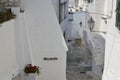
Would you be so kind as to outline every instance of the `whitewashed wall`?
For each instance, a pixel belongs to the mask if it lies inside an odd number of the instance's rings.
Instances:
[[[105,51],[105,60],[103,78],[102,80],[119,80],[120,78],[119,76],[120,72],[118,68],[119,67],[119,63],[116,61],[119,61],[118,54],[119,56],[119,52],[120,54],[118,47],[119,49],[120,44],[119,40],[120,36],[119,38],[120,35],[116,27],[115,26],[116,12],[115,14],[116,6],[116,0],[95,0],[94,3],[90,4],[88,4],[88,11],[93,13],[90,13],[93,17],[95,20],[95,29],[93,29],[99,31],[103,31],[107,32],[107,35],[103,34],[103,36],[107,36],[105,37],[106,41],[105,46],[106,44]],[[107,18],[107,23],[104,22],[106,21],[101,18],[103,17]],[[112,10],[112,15],[111,13]]]
[[[84,29],[88,31],[89,27],[88,29],[88,22],[90,18],[90,15],[86,12],[82,11],[84,12],[76,12],[73,14],[73,18],[72,27],[71,37],[76,38],[83,38],[83,29]],[[82,26],[80,26],[80,22],[82,22]]]
[[[51,2],[48,0],[34,0],[36,1],[30,0],[23,0],[23,5],[25,12],[25,21],[28,27],[28,31],[29,39],[31,47],[31,52],[33,57],[32,62],[33,60],[33,64],[39,65],[41,67],[41,71],[40,78],[42,80],[66,80],[66,52],[67,50],[65,42],[63,38],[62,32],[57,19],[54,9]],[[59,59],[57,60],[47,60],[49,61],[44,60],[44,57],[51,58],[57,57]]]
[[[73,15],[71,14],[69,14],[67,18],[63,21],[62,21],[60,25],[62,30],[63,34],[65,33],[65,39],[67,40],[71,40],[72,38],[72,33],[71,35],[72,27],[72,22],[68,20],[70,19],[73,19]]]
[[[113,0],[113,3],[112,0],[111,1],[107,0],[107,4],[108,3],[106,7],[107,7],[106,11],[109,16],[111,14],[109,14],[111,10],[113,13],[111,16],[112,17],[107,20],[107,24],[105,26],[107,30],[106,42],[106,46],[105,51],[106,49],[105,54],[105,64],[104,68],[103,79],[101,80],[120,80],[120,73],[119,66],[120,68],[119,61],[120,58],[119,57],[120,49],[119,51],[120,43],[120,36],[119,31],[116,27],[115,25],[116,15],[116,11],[115,13],[116,7],[116,1],[118,0]],[[112,6],[113,4],[113,8]]]
[[[105,67],[104,71],[103,78],[102,80],[120,80],[120,75],[119,77],[120,73],[120,68],[119,70],[120,65],[119,61],[120,57],[119,59],[120,53],[119,55],[120,51],[119,49],[120,47],[120,39],[119,41],[120,37],[120,34],[119,37],[114,35],[112,35],[108,33],[107,35],[106,44],[105,60]]]
[[[51,0],[55,11],[56,13],[57,18],[59,19],[59,0]]]
[[[77,12],[73,14],[73,18],[72,27],[72,37],[75,38],[82,38],[83,36],[83,27],[85,26],[84,22],[85,24],[85,15],[80,12]],[[80,26],[80,22],[82,22],[82,26]]]
[[[11,80],[11,78],[13,77],[13,73],[15,75],[19,72],[19,68],[17,62],[16,56],[16,52],[15,37],[15,29],[14,20],[11,20],[6,22],[0,25],[2,25],[0,28],[0,80]]]
[[[105,1],[107,0],[94,0],[93,3],[88,4],[88,5],[87,9],[89,13],[90,12],[89,14],[92,16],[95,22],[94,30],[97,31],[99,31],[101,26],[101,22],[104,21],[100,18],[103,17],[105,15],[106,15],[104,11],[105,7]]]

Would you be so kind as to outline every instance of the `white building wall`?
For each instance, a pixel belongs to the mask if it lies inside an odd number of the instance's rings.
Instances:
[[[84,12],[75,12],[73,15],[72,29],[72,35],[73,39],[78,38],[82,38],[83,36],[83,29],[85,26],[85,19],[86,21],[85,17]],[[80,22],[82,22],[82,26],[80,26]]]
[[[105,38],[106,40],[105,47],[106,45],[105,50],[105,55],[104,68],[103,79],[101,80],[119,80],[119,78],[120,77],[116,76],[116,72],[114,76],[114,73],[112,73],[117,71],[115,71],[117,68],[119,63],[116,64],[116,63],[119,58],[118,58],[114,55],[118,55],[119,54],[119,50],[117,50],[120,44],[119,43],[119,39],[118,41],[119,35],[117,28],[115,26],[115,22],[116,16],[115,12],[116,6],[116,0],[104,0],[103,2],[99,0],[99,2],[97,3],[95,3],[97,7],[96,6],[96,10],[97,14],[98,12],[103,14],[105,14],[97,17],[95,17],[95,22],[97,19],[97,22],[100,22],[95,25],[95,26],[99,28],[94,30],[104,31],[108,33],[105,35],[104,33],[103,35]],[[103,19],[99,19],[103,17],[107,19],[105,20]],[[117,73],[118,76],[120,74],[118,73]],[[113,12],[112,14],[110,13]],[[106,21],[106,24],[105,22]],[[115,37],[116,36],[118,37]],[[111,71],[112,70],[114,71]]]
[[[120,39],[119,41],[120,35],[119,37],[114,35],[112,35],[108,33],[107,35],[106,44],[105,60],[105,66],[104,70],[103,79],[101,80],[120,80],[120,75],[119,77],[120,73],[120,69],[119,68],[120,66],[119,63],[120,65],[119,61],[119,57],[120,49],[119,51],[120,43]]]
[[[119,66],[120,68],[119,61],[119,57],[120,49],[119,51],[120,43],[120,39],[119,41],[120,37],[119,31],[116,27],[115,25],[116,15],[116,11],[115,13],[116,7],[116,1],[118,0],[113,0],[109,1],[109,0],[108,1],[106,12],[108,12],[108,15],[112,17],[108,18],[106,26],[107,31],[106,42],[106,46],[105,51],[106,49],[105,54],[105,64],[104,68],[103,79],[101,80],[120,80],[120,73]],[[110,12],[111,11],[113,12],[111,16]]]
[[[88,31],[89,27],[88,29],[88,22],[90,18],[90,17],[89,13],[82,11],[84,12],[75,12],[73,15],[72,29],[72,30],[71,34],[72,32],[71,37],[76,38],[83,38],[83,29],[87,31]],[[82,24],[80,27],[80,22],[82,22]]]
[[[117,28],[115,26],[116,12],[115,14],[116,4],[116,0],[105,0],[103,1],[99,0],[95,0],[94,3],[95,6],[96,4],[96,9],[92,11],[91,11],[91,7],[93,9],[92,7],[89,6],[90,4],[88,6],[88,10],[92,12],[97,13],[101,13],[99,14],[91,14],[95,20],[95,31],[99,31],[111,33],[109,34],[113,35],[111,34],[116,35],[118,36],[119,34]],[[106,36],[108,35],[102,34],[106,40],[107,42],[107,39],[111,41],[111,39]],[[108,49],[109,47],[109,45],[106,41],[106,45]],[[106,18],[106,20],[105,20],[101,18]],[[107,56],[110,54],[106,53],[104,53],[108,55]],[[105,64],[107,64],[106,61],[105,59]],[[111,13],[112,11],[112,15]]]
[[[59,0],[51,0],[55,11],[58,19],[59,19]]]
[[[18,7],[14,8],[12,8],[12,9],[14,13],[15,15],[16,13],[17,18],[16,16],[14,24],[15,26],[15,30],[14,28],[15,32],[15,40],[16,50],[16,54],[17,62],[19,66],[20,70],[24,70],[23,69],[25,65],[25,60],[24,51],[22,38],[22,34],[20,34],[24,32],[23,31],[21,25],[19,24],[21,24],[20,20],[21,22],[20,13],[20,8]],[[24,35],[25,35],[25,34],[24,33]]]
[[[29,0],[23,0],[23,5],[25,12],[25,21],[28,27],[28,32],[30,37],[29,38],[31,47],[31,51],[33,58],[33,64],[39,65],[41,68],[40,72],[41,70],[40,79],[43,80],[66,80],[66,53],[67,49],[63,38],[62,32],[57,19],[54,9],[51,2],[48,0],[35,0],[37,1]],[[59,59],[57,60],[44,60],[45,56],[47,58],[53,58],[55,57]]]
[[[98,31],[99,31],[101,26],[101,22],[104,20],[100,19],[105,15],[106,15],[104,12],[105,7],[106,9],[105,4],[105,0],[94,0],[93,2],[88,4],[87,9],[90,14],[93,18],[95,22],[95,25],[93,30]]]
[[[19,68],[17,62],[16,56],[16,52],[15,37],[15,29],[14,20],[11,20],[6,22],[2,24],[1,23],[0,32],[0,80],[12,80],[10,79],[15,76],[12,75],[16,75],[19,71]]]

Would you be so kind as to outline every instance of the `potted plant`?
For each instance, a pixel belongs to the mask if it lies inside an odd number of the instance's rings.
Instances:
[[[24,69],[24,73],[25,73],[25,80],[36,80],[37,75],[39,75],[40,72],[39,70],[39,66],[36,66],[31,64],[27,64]],[[37,75],[36,74],[37,74]]]
[[[12,10],[10,9],[4,9],[0,11],[0,24],[1,24],[12,19],[15,19],[16,15],[12,13]]]
[[[80,11],[84,10],[83,9],[83,7],[79,7]]]

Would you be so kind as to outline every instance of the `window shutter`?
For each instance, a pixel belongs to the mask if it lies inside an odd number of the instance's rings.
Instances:
[[[120,0],[117,0],[117,1],[116,5],[117,3],[116,8],[116,26],[120,31]]]

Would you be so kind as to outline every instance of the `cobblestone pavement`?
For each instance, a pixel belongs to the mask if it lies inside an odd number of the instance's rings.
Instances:
[[[93,80],[93,77],[86,74],[82,74],[77,72],[72,71],[74,72],[69,71],[71,72],[67,72],[67,80]]]
[[[85,43],[83,42],[80,41],[82,40],[79,40],[71,42],[69,46],[69,50],[67,56],[67,70],[66,74],[67,80],[94,80],[93,77],[87,74],[86,75],[87,71],[91,71],[92,69],[92,64],[91,66],[92,62],[91,64],[92,61],[91,54],[88,49],[85,45]]]

